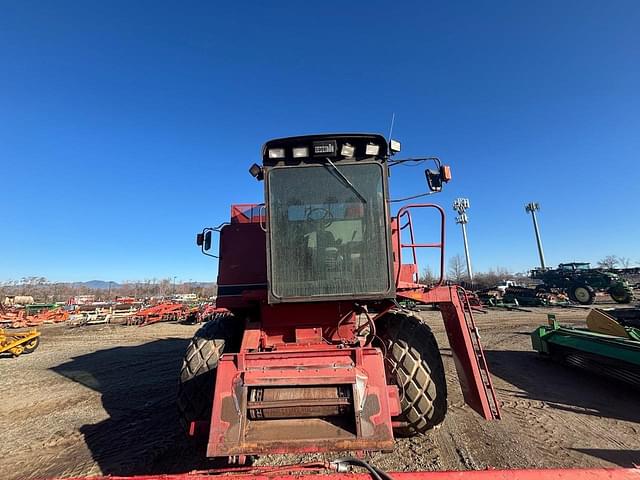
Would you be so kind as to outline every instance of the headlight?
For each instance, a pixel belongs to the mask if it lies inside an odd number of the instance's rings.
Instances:
[[[355,151],[355,147],[354,147],[347,143],[342,146],[341,151],[341,155],[349,158],[354,156]]]
[[[305,158],[309,156],[309,151],[308,147],[296,147],[298,148],[293,148],[293,157],[296,158]]]
[[[285,152],[284,148],[276,148],[274,149],[270,149],[268,150],[268,154],[270,159],[280,159],[285,157]]]
[[[373,144],[370,144],[366,145],[366,155],[374,156],[378,155],[379,151],[379,145]]]

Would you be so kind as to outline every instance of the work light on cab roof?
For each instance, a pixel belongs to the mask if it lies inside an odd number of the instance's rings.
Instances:
[[[278,139],[267,142],[263,148],[263,166],[292,165],[307,163],[326,163],[330,164],[334,161],[369,160],[385,162],[401,150],[400,142],[392,139],[388,142],[383,136],[375,134],[338,134],[332,135],[291,137],[283,139]],[[436,169],[425,169],[425,175],[429,191],[434,193],[442,190],[443,184],[451,180],[451,171],[449,166],[442,165],[439,159],[432,157],[412,158],[391,161],[388,166],[394,166],[409,162],[421,162],[430,161],[435,163]],[[251,175],[259,180],[263,180],[263,169],[255,162],[249,169]]]

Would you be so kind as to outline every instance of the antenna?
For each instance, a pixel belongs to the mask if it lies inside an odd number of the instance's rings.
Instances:
[[[393,112],[392,115],[391,123],[388,137],[388,141],[392,140],[391,139],[392,134],[394,125],[395,117],[395,112]]]

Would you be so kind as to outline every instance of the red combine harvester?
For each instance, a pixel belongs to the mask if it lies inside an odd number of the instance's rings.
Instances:
[[[392,450],[395,436],[409,436],[423,433],[442,422],[447,410],[447,391],[443,366],[436,339],[427,324],[399,306],[399,299],[437,305],[442,314],[465,402],[486,419],[499,419],[500,413],[465,290],[443,284],[445,216],[441,207],[430,204],[405,205],[393,216],[388,190],[389,169],[404,162],[432,161],[437,168],[424,171],[430,192],[438,192],[451,177],[449,168],[435,158],[393,160],[400,144],[375,134],[337,134],[283,138],[267,142],[262,149],[262,165],[253,164],[249,172],[265,185],[265,204],[232,205],[230,222],[198,233],[197,242],[205,254],[219,258],[217,305],[231,312],[205,324],[192,339],[183,364],[178,402],[183,422],[190,434],[208,436],[208,457],[229,457],[232,462],[244,463],[247,455],[303,452]],[[438,243],[416,243],[411,212],[420,209],[434,209],[440,219]],[[440,249],[440,280],[434,285],[418,284],[417,248]],[[219,234],[219,255],[210,254],[213,233]]]

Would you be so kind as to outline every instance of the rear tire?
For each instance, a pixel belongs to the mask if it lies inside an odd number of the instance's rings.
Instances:
[[[241,322],[229,313],[220,313],[203,325],[196,333],[192,339],[186,351],[181,371],[177,399],[180,422],[187,433],[192,421],[209,420],[211,414],[217,367],[219,360],[223,353],[238,352],[242,334]]]
[[[407,425],[395,428],[394,433],[398,436],[406,437],[424,433],[444,421],[447,409],[447,390],[444,369],[439,349],[435,338],[429,327],[419,317],[400,311],[392,311],[381,318],[377,324],[378,335],[383,344],[382,350],[385,355],[385,369],[388,382],[398,385],[401,402],[401,413],[398,419]]]
[[[587,285],[572,285],[568,291],[569,298],[573,301],[583,305],[589,305],[595,303],[596,292],[591,286]]]

